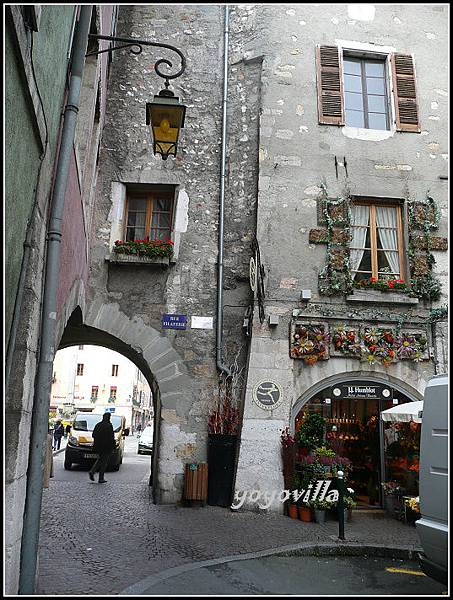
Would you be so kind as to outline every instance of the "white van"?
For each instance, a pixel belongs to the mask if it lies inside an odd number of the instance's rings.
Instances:
[[[448,572],[447,564],[448,560],[448,379],[447,375],[437,375],[429,381],[425,390],[422,419],[420,450],[419,490],[421,518],[415,523],[419,535],[423,552],[419,554],[420,565],[424,573],[442,583],[447,584]]]

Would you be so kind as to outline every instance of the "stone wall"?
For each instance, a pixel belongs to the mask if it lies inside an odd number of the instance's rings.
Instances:
[[[216,362],[217,262],[218,246],[223,69],[223,6],[188,6],[157,7],[145,6],[120,7],[117,35],[154,39],[177,46],[187,57],[187,71],[170,85],[187,109],[177,158],[164,161],[152,155],[151,136],[145,121],[145,105],[164,85],[152,69],[152,62],[166,53],[146,47],[142,55],[117,54],[112,65],[106,123],[101,151],[97,203],[92,228],[90,302],[85,322],[94,325],[91,315],[110,306],[127,322],[139,320],[145,331],[153,331],[153,355],[148,357],[145,350],[147,343],[135,344],[143,354],[156,381],[160,406],[160,438],[157,445],[159,456],[154,483],[157,500],[165,502],[181,500],[182,480],[185,461],[206,461],[207,417],[219,394],[219,380]],[[229,367],[236,359],[242,371],[247,357],[247,341],[242,328],[243,316],[250,301],[248,266],[255,227],[260,83],[260,62],[241,59],[229,69],[228,123],[225,189],[224,304],[224,362]],[[176,201],[175,234],[175,259],[166,270],[105,262],[113,243],[122,233],[125,190],[132,184],[148,185],[163,184],[174,186]],[[185,331],[162,330],[161,319],[164,313],[186,314],[190,324]],[[194,316],[213,317],[214,329],[191,329],[190,318]],[[123,340],[124,332],[112,325],[108,331]],[[175,61],[175,56],[167,52],[168,59]],[[178,380],[183,372],[185,381]]]

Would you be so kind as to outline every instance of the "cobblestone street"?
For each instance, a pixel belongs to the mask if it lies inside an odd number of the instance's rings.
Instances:
[[[135,472],[129,464],[127,454],[122,469],[124,478],[129,472],[139,480],[135,482],[121,480],[116,473],[107,473],[108,483],[102,486],[90,483],[86,470],[64,471],[57,464],[55,478],[51,479],[49,489],[44,491],[40,541],[38,594],[118,594],[149,576],[174,567],[196,562],[277,548],[318,544],[333,546],[338,545],[338,522],[329,520],[323,525],[304,523],[281,515],[246,512],[232,512],[228,509],[210,506],[195,508],[153,504],[144,468]],[[346,524],[346,544],[417,549],[419,544],[415,527],[386,518],[382,512],[370,513],[355,511],[351,522]],[[135,458],[146,464],[147,457]],[[62,453],[57,459],[62,462]]]

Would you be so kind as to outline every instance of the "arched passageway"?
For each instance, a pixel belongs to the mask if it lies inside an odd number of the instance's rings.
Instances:
[[[105,331],[83,324],[81,311],[78,307],[70,317],[60,341],[59,350],[73,346],[100,346],[119,353],[136,365],[148,383],[151,393],[153,403],[154,427],[152,465],[149,482],[152,487],[153,500],[158,502],[157,491],[159,487],[158,472],[159,450],[161,405],[159,388],[155,378],[147,362],[142,354],[126,343],[109,333]]]

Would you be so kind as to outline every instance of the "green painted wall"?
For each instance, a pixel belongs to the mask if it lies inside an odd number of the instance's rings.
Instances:
[[[23,256],[23,246],[35,196],[40,162],[40,147],[34,111],[27,88],[28,86],[18,55],[14,34],[9,25],[6,29],[5,48],[5,149],[5,301],[5,330],[8,341]],[[50,190],[51,181],[63,101],[68,61],[67,56],[74,11],[74,6],[43,6],[39,31],[33,34],[33,62],[39,89],[42,97],[49,135],[48,155],[50,159],[48,170],[42,170],[41,177],[45,177],[45,188]]]

